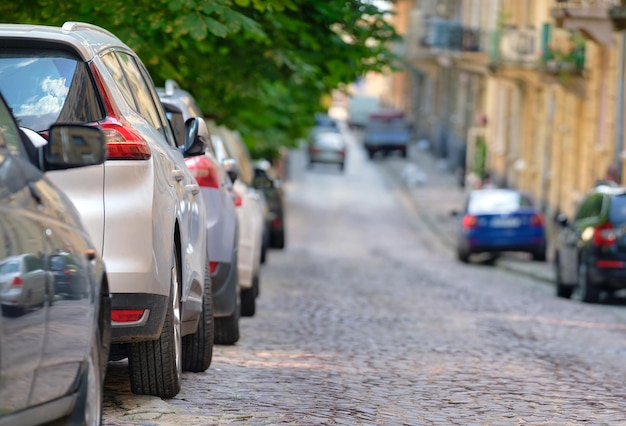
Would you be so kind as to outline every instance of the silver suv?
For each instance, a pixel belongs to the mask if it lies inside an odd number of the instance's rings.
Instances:
[[[52,123],[80,123],[101,128],[106,136],[108,159],[104,164],[83,168],[50,172],[49,177],[68,194],[78,209],[93,241],[105,261],[112,298],[112,359],[129,359],[131,389],[134,393],[173,397],[180,391],[182,370],[205,371],[210,365],[213,347],[213,323],[211,286],[206,248],[205,209],[198,184],[185,165],[184,157],[203,154],[206,144],[197,136],[198,122],[193,120],[187,123],[186,139],[178,147],[149,74],[135,53],[110,32],[91,24],[67,22],[61,28],[13,24],[0,24],[0,86],[21,127],[28,129],[34,144],[42,144]]]

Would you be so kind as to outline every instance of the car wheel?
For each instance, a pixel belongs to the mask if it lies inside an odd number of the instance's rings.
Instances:
[[[586,264],[582,263],[579,266],[578,276],[579,282],[579,286],[578,286],[581,296],[581,300],[586,303],[597,303],[599,300],[599,288],[590,282],[588,268]]]
[[[457,250],[457,256],[458,260],[464,263],[469,263],[470,255],[470,253],[466,250],[459,248]]]
[[[250,317],[254,316],[256,308],[256,300],[254,288],[252,287],[248,289],[242,289],[240,293],[241,301],[241,316]]]
[[[547,257],[546,251],[546,247],[544,246],[532,253],[532,259],[535,261],[546,261]]]
[[[375,154],[375,151],[371,150],[367,150],[369,159],[373,159]]]
[[[230,345],[234,344],[238,341],[240,336],[239,331],[239,307],[238,305],[233,314],[226,317],[215,318],[215,344]]]
[[[565,285],[562,281],[560,270],[560,262],[557,257],[555,264],[555,273],[556,289],[556,293],[557,297],[569,299],[572,295],[573,291],[573,287]]]
[[[207,370],[211,364],[212,358],[214,338],[213,301],[212,290],[212,284],[208,268],[209,263],[207,259],[205,269],[203,299],[203,308],[199,319],[196,333],[182,337],[182,348],[183,360],[182,367],[183,371],[200,372]]]
[[[78,395],[74,409],[69,419],[68,424],[85,425],[99,425],[102,423],[103,401],[103,380],[104,382],[103,357],[106,361],[107,355],[101,352],[103,348],[109,346],[103,344],[102,340],[103,330],[101,330],[101,322],[98,320],[98,326],[93,334],[89,356],[87,360],[87,368],[81,380]]]
[[[343,162],[339,164],[339,168],[341,172],[342,171],[343,172],[345,168],[345,162],[344,164]]]
[[[270,247],[276,249],[284,249],[285,245],[285,236],[284,227],[282,230],[276,231],[271,234],[270,243]]]
[[[406,148],[404,149],[402,149],[401,152],[401,157],[403,158],[407,158],[407,152]]]
[[[164,324],[159,339],[153,341],[139,342],[130,345],[129,356],[129,364],[131,391],[136,394],[154,395],[163,398],[172,398],[180,392],[182,375],[182,351],[180,295],[180,278],[178,252],[174,251],[174,264],[171,271],[171,290]]]

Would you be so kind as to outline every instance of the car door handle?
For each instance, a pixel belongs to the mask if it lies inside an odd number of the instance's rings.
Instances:
[[[172,175],[174,179],[178,182],[182,181],[184,178],[184,174],[182,170],[178,169],[174,169],[172,172]]]
[[[196,184],[187,184],[185,188],[190,191],[193,195],[197,195],[200,191],[200,189],[198,185]]]

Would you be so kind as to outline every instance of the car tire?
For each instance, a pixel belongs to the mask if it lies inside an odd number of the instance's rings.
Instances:
[[[457,250],[457,259],[463,263],[469,263],[470,258],[470,254],[469,251],[459,248]]]
[[[204,262],[207,266],[205,270],[203,296],[203,308],[199,319],[196,333],[182,337],[182,367],[183,371],[202,372],[208,369],[212,360],[214,336],[213,301],[212,288],[212,284],[208,269],[209,261]]]
[[[233,345],[238,341],[240,336],[239,329],[239,305],[232,314],[226,317],[215,318],[215,343],[223,345]]]
[[[573,291],[573,287],[571,286],[565,285],[562,281],[560,270],[560,262],[557,257],[555,261],[555,273],[556,289],[556,293],[557,297],[569,299],[571,298]]]
[[[533,261],[546,261],[547,257],[546,251],[546,247],[544,246],[531,253]]]
[[[345,162],[344,164],[343,162],[339,164],[339,170],[343,172],[345,169]]]
[[[270,247],[277,249],[284,249],[285,247],[285,234],[284,229],[280,231],[275,233],[274,233],[271,239],[270,244],[271,242]]]
[[[407,152],[406,148],[405,148],[401,150],[401,157],[403,158],[407,158]]]
[[[375,154],[375,151],[371,150],[368,150],[367,153],[368,153],[368,157],[369,159],[373,159]]]
[[[579,266],[578,276],[579,282],[578,288],[581,296],[581,300],[586,303],[598,303],[600,294],[599,288],[591,283],[589,277],[589,273],[587,265],[582,262]]]
[[[240,293],[241,301],[241,316],[246,317],[251,317],[255,315],[256,307],[256,300],[254,287],[246,289],[242,289]]]
[[[129,366],[131,390],[134,394],[152,395],[164,398],[172,398],[180,392],[182,377],[182,349],[180,295],[180,275],[178,254],[175,249],[174,256],[174,263],[171,273],[171,290],[164,324],[159,339],[151,341],[132,343],[129,350]]]

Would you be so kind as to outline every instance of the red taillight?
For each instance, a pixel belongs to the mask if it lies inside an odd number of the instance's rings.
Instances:
[[[476,216],[470,215],[465,215],[462,219],[462,227],[465,229],[470,229],[476,227],[478,223],[478,220]]]
[[[608,222],[595,228],[593,238],[593,244],[596,246],[612,246],[616,244],[617,236],[615,231],[614,231],[612,223]]]
[[[277,229],[281,227],[282,225],[282,220],[279,218],[274,218],[271,223],[271,227],[274,229]]]
[[[216,188],[220,188],[219,173],[216,164],[209,158],[203,155],[197,155],[199,156],[190,157],[185,159],[185,163],[195,178],[199,186],[203,187]]]
[[[23,281],[20,276],[16,276],[13,280],[11,284],[11,287],[19,287],[23,285]]]
[[[210,273],[213,274],[216,272],[218,264],[217,262],[209,262]]]
[[[242,204],[242,198],[239,194],[233,193],[233,198],[234,204],[236,207],[240,207]]]
[[[534,213],[530,220],[530,226],[543,226],[544,223],[543,216],[537,213]]]
[[[338,153],[340,156],[344,157],[345,155],[345,151],[343,150],[339,150]]]
[[[120,323],[129,322],[135,322],[139,321],[144,314],[145,310],[137,309],[128,310],[120,309],[120,310],[116,309],[111,311],[111,320],[115,322],[122,322]]]
[[[151,156],[151,151],[146,141],[130,126],[114,118],[110,117],[104,121],[99,123],[103,131],[107,145],[108,154],[107,159],[112,160],[148,160]]]
[[[626,262],[617,260],[598,260],[595,265],[599,268],[615,268],[617,269],[626,268]]]

